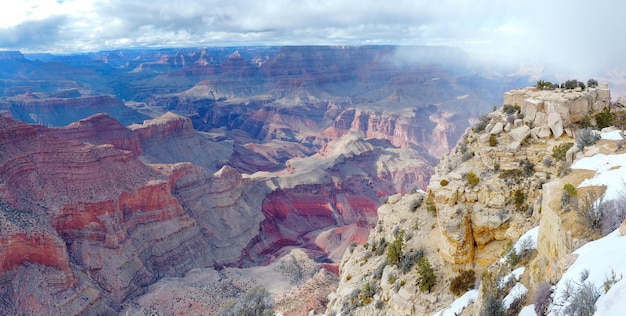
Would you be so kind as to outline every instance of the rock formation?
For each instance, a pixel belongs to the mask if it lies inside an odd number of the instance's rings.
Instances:
[[[552,157],[553,148],[574,141],[575,131],[601,111],[610,106],[610,93],[604,84],[599,87],[573,91],[540,91],[532,87],[506,93],[504,107],[482,117],[458,144],[455,153],[444,155],[430,180],[427,192],[392,196],[378,210],[379,219],[365,244],[352,246],[345,252],[340,265],[340,282],[337,290],[331,295],[326,314],[345,314],[390,315],[443,313],[456,298],[450,293],[452,277],[467,269],[482,273],[480,290],[473,290],[471,300],[459,299],[446,313],[476,316],[485,303],[494,283],[506,293],[495,298],[502,301],[512,285],[532,291],[544,279],[555,284],[576,258],[570,252],[598,233],[582,231],[576,213],[567,210],[562,201],[564,183],[579,184],[591,172],[578,170],[566,176],[571,161],[600,152],[612,153],[623,149],[611,141],[604,141],[582,151],[577,146]],[[421,275],[413,266],[418,256],[426,257],[435,271],[436,283],[424,294],[418,287]],[[529,244],[518,250],[514,248],[528,241],[521,241],[520,235],[535,230],[536,245]],[[390,263],[392,243],[402,240],[397,263]],[[497,285],[507,280],[506,274],[521,265],[517,272],[524,276],[513,278],[510,285]],[[510,243],[520,239],[515,247]]]

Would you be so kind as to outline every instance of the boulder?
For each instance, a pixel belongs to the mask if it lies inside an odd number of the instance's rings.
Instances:
[[[559,138],[563,133],[564,129],[563,128],[563,121],[562,116],[557,113],[553,112],[549,114],[548,115],[548,126],[552,132],[555,138]]]
[[[545,139],[549,138],[552,135],[551,130],[549,127],[545,126],[541,126],[541,127],[537,129],[536,134],[538,138]]]
[[[624,223],[623,221],[619,228],[620,233],[622,236],[626,235],[626,220],[624,220]]]
[[[507,152],[511,152],[512,153],[514,152],[518,152],[521,146],[521,143],[516,141],[515,141],[511,143],[507,146]]]
[[[517,127],[513,129],[509,132],[509,134],[513,139],[516,142],[521,142],[525,139],[530,135],[530,127],[529,127],[525,125],[523,126]]]
[[[513,124],[515,128],[516,127],[519,127],[523,125],[523,120],[521,119],[515,119]]]
[[[537,112],[535,116],[535,118],[533,122],[535,126],[540,126],[546,124],[547,118],[547,114],[543,112]]]
[[[572,146],[566,153],[566,161],[571,164],[575,159],[578,152],[579,151],[577,146]]]
[[[511,123],[507,123],[504,127],[504,131],[507,133],[510,132],[511,128],[512,128],[512,124]]]
[[[491,135],[496,135],[500,134],[503,130],[504,126],[502,122],[496,122],[490,132]]]

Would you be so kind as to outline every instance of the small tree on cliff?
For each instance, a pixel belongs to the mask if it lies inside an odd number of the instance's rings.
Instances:
[[[402,251],[404,236],[404,230],[399,230],[394,241],[390,243],[387,249],[387,262],[391,265],[397,265],[403,257],[403,251]]]
[[[422,256],[418,261],[417,266],[418,278],[417,276],[416,282],[421,292],[430,292],[431,288],[436,284],[436,277],[430,263],[426,257]]]

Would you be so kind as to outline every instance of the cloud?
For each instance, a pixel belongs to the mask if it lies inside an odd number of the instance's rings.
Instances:
[[[135,47],[257,45],[352,45],[383,44],[453,46],[462,48],[485,62],[506,65],[541,63],[565,75],[614,67],[626,67],[626,58],[622,56],[625,35],[621,34],[621,14],[624,6],[619,0],[609,0],[598,3],[580,0],[556,1],[442,0],[438,1],[412,0],[381,1],[377,0],[273,0],[263,1],[189,0],[185,1],[173,0],[150,1],[145,0],[15,0],[4,5],[0,18],[0,48],[27,51],[61,51],[70,52]]]
[[[0,29],[0,47],[21,47],[28,46],[34,49],[39,49],[44,50],[54,45],[62,36],[62,30],[67,18],[64,16],[52,16],[42,20],[37,20],[25,21],[15,26]]]

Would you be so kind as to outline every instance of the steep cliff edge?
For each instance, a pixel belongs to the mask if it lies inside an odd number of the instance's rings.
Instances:
[[[616,112],[610,103],[610,93],[606,85],[591,88],[572,90],[542,91],[533,87],[505,93],[504,107],[481,118],[462,139],[453,154],[443,156],[430,181],[427,192],[392,197],[378,209],[379,220],[365,244],[352,246],[345,252],[340,264],[340,285],[332,296],[326,314],[401,315],[453,314],[475,315],[492,305],[493,300],[499,300],[505,310],[518,295],[521,303],[527,305],[542,281],[556,283],[575,259],[571,252],[598,234],[583,229],[577,217],[578,211],[572,212],[562,200],[564,184],[578,185],[594,173],[575,169],[568,175],[570,163],[601,152],[608,154],[621,150],[620,141],[602,141],[584,148],[571,145],[586,137],[576,131],[603,118],[596,114]],[[473,273],[459,295],[474,287],[474,280],[481,276],[480,290],[473,290],[450,305],[458,297],[450,292],[454,286],[459,291],[459,285],[453,285],[453,278],[470,269]],[[425,288],[423,261],[427,261],[437,280]],[[561,307],[555,305],[550,307],[553,313]],[[507,282],[509,272],[516,277]],[[525,305],[517,305],[515,315]],[[532,310],[531,306],[524,309],[528,314]],[[492,286],[501,283],[499,291]]]

